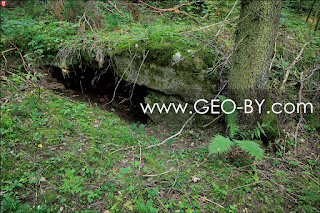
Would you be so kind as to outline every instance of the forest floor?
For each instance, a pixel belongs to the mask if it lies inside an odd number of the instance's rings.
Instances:
[[[315,113],[306,115],[302,120],[298,115],[279,115],[279,122],[287,137],[263,146],[265,154],[263,160],[257,160],[237,148],[224,155],[209,155],[208,146],[212,138],[218,132],[213,130],[185,129],[180,135],[160,146],[148,147],[161,141],[176,133],[176,129],[119,118],[111,107],[109,111],[100,109],[94,103],[82,102],[64,94],[46,88],[45,77],[36,64],[26,68],[36,72],[26,72],[18,52],[14,50],[7,52],[1,65],[1,189],[1,212],[187,212],[320,212],[320,142],[319,125],[320,113],[319,92],[310,92],[319,82],[319,73],[312,74],[309,68],[319,66],[319,32],[310,40],[311,45],[304,51],[304,56],[297,65],[297,72],[291,74],[285,94],[278,91],[285,70],[295,58],[306,40],[305,32],[309,30],[309,25],[301,25],[304,21],[297,15],[290,15],[288,10],[283,10],[284,17],[280,24],[277,53],[271,75],[271,97],[274,102],[296,102],[300,99],[312,102],[315,106]],[[304,86],[305,93],[299,96],[300,85],[299,70],[306,70]],[[5,43],[1,37],[1,49],[10,48]],[[12,42],[20,42],[22,49],[23,41],[16,37]],[[223,36],[231,38],[230,32],[226,30]],[[230,9],[231,3],[226,10]]]
[[[310,212],[319,211],[319,135],[300,132],[307,139],[299,138],[298,151],[295,155],[293,140],[279,141],[265,149],[265,158],[261,161],[255,161],[240,150],[235,150],[222,156],[208,156],[208,145],[214,133],[212,130],[202,130],[192,129],[186,130],[179,136],[162,146],[149,149],[148,146],[157,143],[176,132],[164,127],[124,122],[111,112],[106,111],[52,92],[44,88],[28,74],[20,73],[1,78],[4,82],[1,117],[1,175],[1,205],[4,212],[40,212],[55,211],[68,212],[88,210],[85,212],[129,212],[133,210],[140,212],[210,212],[217,210],[221,212],[238,211],[253,212],[257,210],[264,212],[295,212],[303,211]]]

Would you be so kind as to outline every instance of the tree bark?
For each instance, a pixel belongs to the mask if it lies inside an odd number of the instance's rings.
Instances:
[[[254,107],[253,113],[247,114],[243,113],[245,110],[239,110],[240,118],[240,122],[248,126],[255,124],[259,121],[262,122],[265,114],[269,108],[268,102],[269,98],[269,94],[268,90],[269,86],[269,68],[272,60],[275,40],[277,33],[283,1],[281,0],[243,0],[241,4],[240,18],[236,32],[235,47],[232,59],[231,71],[229,81],[229,90],[231,98],[237,103],[237,106],[244,106],[244,100],[249,99],[253,102],[252,106]],[[263,105],[261,115],[258,111],[258,108],[254,101],[257,100],[261,103],[264,98],[265,101]]]

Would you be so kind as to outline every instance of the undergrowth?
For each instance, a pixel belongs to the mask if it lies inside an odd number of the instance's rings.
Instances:
[[[319,164],[311,159],[308,163],[302,163],[293,159],[289,162],[282,162],[280,158],[272,156],[267,152],[265,159],[259,163],[237,152],[231,152],[229,157],[224,158],[208,156],[207,142],[208,138],[205,134],[190,132],[190,140],[197,145],[183,145],[189,137],[180,137],[159,148],[147,149],[146,147],[160,141],[144,132],[148,129],[143,125],[125,123],[113,114],[83,103],[71,101],[67,98],[42,88],[39,84],[42,74],[25,74],[12,72],[2,76],[1,145],[1,212],[102,212],[129,212],[133,211],[148,212],[178,211],[183,212],[222,212],[239,211],[243,209],[266,212],[291,211],[312,211],[319,210]],[[281,169],[279,165],[287,165],[294,171]],[[162,132],[156,127],[151,127],[151,132]],[[297,171],[303,175],[296,176]],[[270,168],[275,173],[269,173]]]
[[[257,159],[262,160],[264,153],[263,149],[259,146],[262,144],[262,141],[256,141],[246,140],[245,141],[246,137],[250,135],[252,139],[261,139],[261,133],[266,136],[263,128],[272,128],[267,124],[262,124],[258,123],[259,128],[254,128],[254,130],[249,130],[246,132],[241,131],[239,125],[239,121],[237,115],[237,111],[234,109],[234,113],[225,113],[226,121],[230,129],[230,134],[226,137],[222,136],[218,134],[212,140],[209,146],[209,155],[214,154],[223,154],[231,151],[233,146],[237,146],[243,150],[247,152],[252,156],[256,157]],[[225,96],[218,96],[218,97],[222,103],[222,106],[225,106],[225,112],[232,112],[233,106]],[[240,135],[244,140],[236,140],[235,137]]]
[[[171,63],[172,57],[176,52],[180,51],[184,57],[190,55],[190,51],[200,50],[193,55],[197,55],[204,60],[203,69],[207,68],[213,65],[215,62],[209,59],[209,55],[214,54],[221,55],[225,47],[230,48],[230,44],[221,38],[217,38],[213,41],[217,46],[216,50],[208,47],[199,49],[208,40],[212,39],[214,35],[211,31],[207,33],[194,31],[192,34],[184,32],[198,27],[196,24],[184,17],[174,17],[170,14],[165,14],[161,17],[157,17],[149,11],[142,7],[141,22],[136,22],[131,19],[126,7],[122,6],[122,13],[117,13],[114,8],[110,5],[101,1],[90,2],[86,5],[81,1],[70,1],[61,5],[52,5],[57,3],[50,2],[45,4],[35,1],[28,6],[18,8],[14,11],[2,9],[1,19],[3,22],[0,29],[5,33],[1,40],[1,45],[6,47],[6,40],[9,39],[22,49],[31,61],[47,63],[53,60],[66,59],[71,63],[84,58],[89,61],[95,60],[99,52],[103,52],[103,56],[123,55],[129,56],[136,53],[141,58],[146,51],[151,50],[148,59],[162,65],[167,65]],[[219,17],[215,17],[211,20],[202,19],[199,15],[194,14],[195,17],[204,23],[208,24],[221,19],[223,11]],[[225,10],[232,6],[232,2],[225,4]],[[210,29],[218,30],[220,26],[217,26]],[[181,21],[190,23],[190,25],[182,24]],[[38,9],[44,12],[37,13]],[[38,7],[37,11],[34,10]]]

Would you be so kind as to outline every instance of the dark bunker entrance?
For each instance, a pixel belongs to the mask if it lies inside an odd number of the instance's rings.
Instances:
[[[79,65],[73,65],[66,69],[62,69],[58,67],[52,66],[47,67],[51,81],[55,82],[59,84],[63,84],[62,89],[61,87],[57,90],[63,93],[69,97],[76,100],[88,103],[93,106],[97,106],[101,108],[115,113],[122,119],[128,122],[145,124],[148,120],[148,116],[144,114],[141,107],[141,103],[144,104],[144,99],[147,95],[147,87],[137,85],[137,84],[124,81],[121,77],[116,74],[111,66],[104,68],[94,68],[94,66],[77,64]]]

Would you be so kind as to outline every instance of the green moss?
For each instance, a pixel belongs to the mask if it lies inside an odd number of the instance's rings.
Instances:
[[[165,44],[157,46],[153,42],[153,44],[151,43],[149,47],[150,52],[149,54],[148,61],[153,62],[154,62],[159,65],[163,66],[167,66],[171,64],[172,58],[175,53],[174,50],[175,49],[168,44]]]
[[[158,20],[147,25],[136,23],[118,25],[117,28],[107,28],[101,29],[94,34],[90,30],[86,30],[83,34],[79,35],[79,26],[69,21],[63,21],[45,20],[49,17],[43,17],[42,21],[38,21],[31,19],[27,21],[18,16],[8,13],[3,28],[6,36],[23,50],[32,53],[28,55],[36,64],[38,58],[47,58],[47,55],[56,56],[59,51],[66,52],[63,56],[67,55],[72,58],[77,58],[80,54],[85,60],[90,61],[95,60],[95,53],[97,49],[102,48],[108,50],[104,53],[110,56],[115,55],[130,56],[132,57],[135,53],[137,58],[143,58],[148,50],[149,52],[146,61],[155,63],[161,66],[166,66],[171,65],[173,55],[178,51],[182,53],[183,57],[189,55],[188,50],[194,50],[199,49],[199,40],[190,39],[188,35],[178,33],[191,27],[173,22],[165,22]],[[212,66],[211,59],[212,56],[209,48],[204,48],[197,53],[197,58],[200,58],[201,63],[196,63],[192,65],[198,70]],[[208,36],[200,32],[198,32],[204,42],[203,35]],[[28,12],[21,9],[20,13]],[[28,36],[21,37],[21,33]],[[47,59],[48,63],[53,60]],[[38,51],[40,54],[33,54]]]

